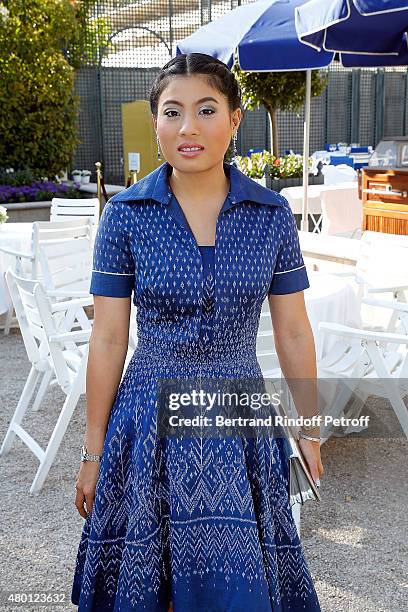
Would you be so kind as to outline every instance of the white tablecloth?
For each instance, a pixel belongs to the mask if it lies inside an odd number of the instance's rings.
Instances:
[[[357,328],[362,328],[361,311],[356,293],[356,286],[352,281],[320,272],[308,272],[311,287],[305,290],[305,301],[310,322],[314,333],[317,361],[326,356],[341,339],[333,334],[325,334],[317,329],[319,322],[334,322]],[[320,400],[320,410],[326,414],[331,414],[331,408],[335,398],[339,391],[337,379],[319,379],[318,385]],[[360,425],[350,425],[323,428],[322,432],[325,439],[332,435],[343,436],[355,432],[359,432],[367,427]],[[358,403],[349,406],[342,415],[350,419],[355,419],[360,416],[362,405]]]
[[[321,194],[323,190],[332,189],[342,190],[341,189],[357,188],[357,183],[353,181],[352,182],[346,181],[348,182],[339,183],[335,185],[308,185],[308,210],[309,214],[318,215],[322,213],[321,200]],[[282,189],[280,192],[288,201],[293,213],[296,214],[302,214],[303,190],[303,186],[296,186]]]
[[[314,336],[317,362],[326,356],[334,347],[339,340],[338,336],[325,334],[318,329],[319,322],[331,322],[361,328],[361,321],[359,303],[352,281],[322,272],[316,272],[307,270],[310,283],[310,287],[304,291],[306,308]],[[319,394],[323,403],[320,408],[326,405],[330,410],[336,390],[336,384],[327,380],[319,383]],[[346,435],[354,431],[360,431],[362,427],[353,427],[337,427],[329,432],[325,432],[326,435]],[[361,406],[347,411],[347,417],[355,418],[359,416]],[[290,402],[292,410],[294,405]],[[266,299],[266,309],[268,307]]]
[[[356,265],[360,253],[361,245],[360,239],[338,236],[330,236],[299,230],[298,232],[300,245],[303,256],[311,257],[316,256],[316,260],[338,261],[339,263],[344,261],[348,264]]]
[[[318,328],[319,322],[330,322],[357,327],[361,327],[360,308],[356,292],[356,286],[352,280],[323,272],[316,272],[307,267],[307,271],[310,287],[304,290],[305,303],[308,316],[314,336],[317,360],[323,359],[336,343],[337,339],[334,335],[323,334]],[[260,332],[270,332],[271,338],[271,345],[265,344],[265,349],[273,349],[273,334],[270,316],[268,299],[265,299],[262,309],[264,315],[260,323]]]
[[[286,187],[280,191],[280,194],[287,199],[294,214],[302,214],[303,190],[303,186]],[[321,208],[320,195],[323,185],[308,185],[308,210],[309,214],[321,214]]]
[[[346,279],[321,272],[308,271],[310,287],[304,291],[305,303],[312,329],[314,334],[317,360],[325,356],[333,347],[338,339],[333,335],[324,334],[318,330],[318,322],[333,322],[355,327],[361,327],[361,320],[359,303],[353,283]]]
[[[12,223],[7,222],[0,225],[0,247],[6,247],[29,253],[31,250],[32,222]],[[0,314],[4,313],[8,310],[10,303],[10,299],[4,275],[9,265],[13,265],[15,258],[7,254],[0,250]]]

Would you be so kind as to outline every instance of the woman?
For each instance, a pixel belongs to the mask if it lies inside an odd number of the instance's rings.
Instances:
[[[242,114],[239,84],[225,64],[205,54],[191,54],[174,57],[162,69],[151,88],[150,103],[158,145],[167,161],[134,185],[112,198],[103,210],[96,239],[90,292],[94,294],[95,318],[90,342],[87,375],[87,420],[85,436],[86,455],[77,477],[76,505],[85,522],[79,548],[71,598],[81,611],[133,610],[189,612],[195,610],[218,612],[235,611],[320,610],[289,506],[288,493],[288,457],[283,439],[271,437],[186,438],[157,435],[158,379],[201,377],[218,380],[256,378],[262,375],[256,356],[256,338],[262,304],[268,294],[279,360],[286,376],[316,377],[314,343],[304,304],[303,290],[309,286],[293,216],[285,198],[261,186],[223,160],[232,136],[235,141]],[[315,480],[323,473],[317,434],[300,441]],[[138,344],[121,381],[128,342],[131,291],[137,308]]]

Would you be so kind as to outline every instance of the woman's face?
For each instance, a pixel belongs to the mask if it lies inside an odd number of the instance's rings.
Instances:
[[[157,119],[153,117],[154,126],[159,138],[161,151],[170,165],[182,171],[203,171],[223,161],[225,153],[229,146],[233,132],[237,130],[241,117],[240,107],[231,113],[226,97],[206,81],[205,77],[198,75],[178,75],[173,77],[161,94],[158,103]],[[199,146],[199,151],[182,151],[189,146]]]

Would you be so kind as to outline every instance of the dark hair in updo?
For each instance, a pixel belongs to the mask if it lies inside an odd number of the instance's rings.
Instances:
[[[227,98],[229,106],[231,112],[239,107],[243,111],[240,86],[234,75],[225,63],[209,55],[201,53],[178,54],[163,66],[153,82],[149,95],[151,112],[155,116],[157,116],[158,110],[158,102],[161,94],[167,86],[173,76],[178,75],[189,75],[193,74],[204,75],[207,79],[208,83],[215,88]]]

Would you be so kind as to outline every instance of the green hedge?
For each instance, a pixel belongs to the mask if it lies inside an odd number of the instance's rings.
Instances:
[[[76,19],[73,4],[68,0],[14,0],[7,3],[7,8],[0,4],[0,73],[1,77],[0,100],[0,163],[3,168],[11,167],[17,170],[23,167],[34,168],[36,174],[52,178],[69,164],[77,142],[76,127],[78,100],[73,92],[74,72],[61,50],[67,43],[67,32],[75,31]]]

